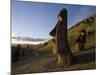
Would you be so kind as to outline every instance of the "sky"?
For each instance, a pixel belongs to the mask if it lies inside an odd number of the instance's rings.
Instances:
[[[49,32],[53,29],[57,22],[57,16],[60,11],[62,8],[66,8],[68,12],[68,28],[69,28],[77,23],[82,20],[96,13],[96,6],[82,5],[77,5],[67,4],[63,4],[47,3],[32,2],[28,2],[20,1],[12,0],[11,11],[12,26],[11,24],[12,32],[12,34],[13,36],[24,37],[38,38],[42,38],[46,39],[51,38],[49,34]]]

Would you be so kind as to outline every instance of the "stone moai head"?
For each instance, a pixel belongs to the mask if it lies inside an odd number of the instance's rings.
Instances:
[[[63,22],[64,25],[66,25],[65,29],[66,28],[67,30],[67,9],[64,8],[59,12],[58,17],[58,21]]]
[[[64,25],[67,31],[67,9],[63,8],[59,13],[57,17],[58,21],[53,30],[49,33],[51,35],[49,36],[55,37],[56,35],[56,30],[59,23],[62,22]]]

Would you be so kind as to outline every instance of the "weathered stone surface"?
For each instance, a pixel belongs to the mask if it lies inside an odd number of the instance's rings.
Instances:
[[[63,8],[58,15],[58,21],[56,25],[52,31],[50,33],[51,36],[55,38],[55,40],[54,45],[55,43],[54,47],[55,49],[54,53],[56,53],[58,58],[57,64],[61,65],[59,64],[63,65],[66,64],[70,65],[72,62],[73,58],[72,53],[70,47],[68,43],[67,34],[68,36],[67,31],[67,17],[68,13],[67,15],[67,10]]]

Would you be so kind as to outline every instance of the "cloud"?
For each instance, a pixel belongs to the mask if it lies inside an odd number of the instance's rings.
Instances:
[[[15,32],[12,32],[11,35],[12,37],[16,37],[17,36]]]
[[[15,39],[12,38],[12,42],[10,43],[15,44],[38,44],[43,43],[49,40],[39,41],[38,40],[36,41],[37,40],[33,41],[23,40],[19,39],[21,40]]]
[[[12,33],[13,37],[12,35],[12,42],[10,43],[15,44],[38,44],[43,43],[48,41],[48,39],[35,38],[37,39],[26,37],[16,37],[16,34],[14,33]]]

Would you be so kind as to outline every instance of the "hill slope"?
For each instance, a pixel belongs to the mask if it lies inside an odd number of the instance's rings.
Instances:
[[[76,41],[75,41],[78,37],[80,32],[79,31],[83,29],[85,29],[87,32],[87,37],[85,47],[87,49],[95,48],[96,41],[95,43],[96,39],[96,15],[92,15],[92,16],[88,18],[83,20],[84,21],[81,21],[75,25],[73,26],[69,29],[68,30],[68,39],[72,52],[76,52],[77,50],[76,45],[77,47]],[[53,50],[53,45],[50,39],[49,41],[43,44],[37,46],[37,48],[40,50],[44,50],[42,51],[46,50],[44,51]]]

